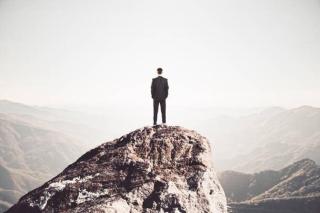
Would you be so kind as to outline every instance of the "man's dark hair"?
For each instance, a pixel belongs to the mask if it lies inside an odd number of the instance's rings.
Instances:
[[[163,72],[162,68],[157,68],[157,72],[158,74],[162,74],[162,70]]]

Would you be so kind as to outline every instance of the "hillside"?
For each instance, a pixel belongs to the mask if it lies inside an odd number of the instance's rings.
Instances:
[[[252,173],[271,169],[275,170],[279,170],[297,161],[307,158],[311,159],[320,165],[320,108],[305,106],[294,108],[295,109],[268,108],[260,112],[241,117],[221,116],[209,120],[205,123],[207,128],[206,133],[212,140],[217,141],[215,157],[217,164],[221,170],[232,170],[247,173]]]
[[[265,171],[253,174],[247,174],[231,171],[223,172],[219,177],[221,183],[225,191],[228,200],[234,212],[286,212],[290,213],[299,212],[304,212],[313,213],[319,212],[320,208],[320,195],[320,167],[313,161],[308,159],[304,159],[278,171]]]
[[[48,129],[53,131],[60,132],[64,134],[72,137],[78,140],[83,146],[88,146],[85,148],[93,148],[88,141],[100,141],[105,139],[105,133],[107,124],[106,123],[107,118],[101,115],[89,114],[84,112],[80,112],[75,110],[68,110],[55,108],[43,107],[27,105],[20,103],[13,102],[6,100],[0,100],[0,113],[3,118],[9,117],[10,120],[15,120],[20,122],[27,123],[35,127]]]
[[[10,206],[17,201],[20,196],[35,187],[40,185],[46,180],[54,176],[63,168],[79,156],[83,149],[77,142],[77,140],[62,133],[42,128],[36,127],[24,122],[18,121],[6,115],[0,114],[0,186],[0,210],[2,211]]]
[[[63,168],[75,160],[84,151],[95,146],[98,142],[103,140],[107,131],[106,126],[105,118],[75,111],[26,105],[5,100],[0,100],[0,170],[1,168],[0,177],[1,182],[0,187],[0,212],[2,212],[16,202],[24,194],[28,191],[38,186],[58,173]]]

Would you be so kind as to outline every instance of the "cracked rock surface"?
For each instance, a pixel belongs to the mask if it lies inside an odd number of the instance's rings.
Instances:
[[[154,126],[139,129],[112,141],[104,143],[81,156],[76,162],[70,165],[58,175],[40,187],[23,196],[8,212],[83,212],[138,213],[169,212],[193,213],[197,212],[226,213],[226,199],[222,188],[217,178],[211,162],[211,150],[207,139],[194,131],[176,126]]]

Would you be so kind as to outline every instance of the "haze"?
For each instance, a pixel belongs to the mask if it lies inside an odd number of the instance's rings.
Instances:
[[[301,105],[320,105],[320,62],[320,0],[265,0],[193,1],[187,0],[179,1],[81,0],[0,0],[0,99],[7,99],[24,103],[51,106],[107,106],[116,108],[145,107],[151,110],[150,85],[157,67],[163,67],[165,76],[169,79],[169,92],[168,107],[177,108],[208,107],[213,106],[246,107],[278,105],[288,107],[295,107]]]

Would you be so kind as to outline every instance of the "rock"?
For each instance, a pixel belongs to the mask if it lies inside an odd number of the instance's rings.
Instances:
[[[86,153],[57,176],[40,187],[30,192],[21,198],[18,203],[8,210],[9,213],[18,212],[107,212],[128,213],[170,212],[192,213],[197,212],[226,213],[226,198],[213,168],[211,160],[211,150],[207,139],[194,131],[175,126],[155,126],[142,128],[113,141],[105,143]]]

